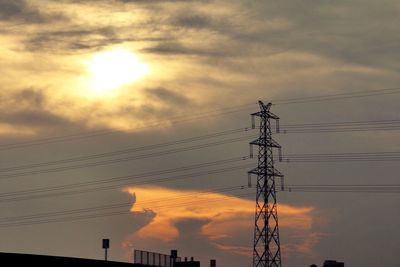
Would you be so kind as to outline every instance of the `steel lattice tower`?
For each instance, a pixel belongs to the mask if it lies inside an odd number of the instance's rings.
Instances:
[[[276,128],[279,133],[279,117],[270,112],[271,103],[265,104],[259,100],[260,111],[252,114],[253,129],[255,126],[255,116],[260,117],[260,125],[259,138],[250,143],[252,157],[252,145],[258,145],[258,167],[248,172],[249,176],[249,185],[251,185],[251,174],[257,175],[255,223],[253,253],[253,267],[281,267],[281,258],[279,234],[277,207],[276,188],[275,177],[281,177],[283,187],[283,175],[274,168],[273,149],[278,147],[279,151],[279,158],[281,159],[280,152],[281,146],[272,139],[271,120],[276,120]]]

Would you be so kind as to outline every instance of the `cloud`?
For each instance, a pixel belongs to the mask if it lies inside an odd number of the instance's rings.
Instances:
[[[190,227],[190,221],[196,224],[198,229],[197,233],[208,245],[226,253],[251,256],[250,238],[252,234],[254,222],[254,205],[253,201],[222,193],[187,190],[183,191],[156,187],[133,187],[125,190],[136,197],[136,201],[131,210],[133,212],[153,211],[154,216],[151,222],[143,227],[133,235],[131,239],[139,238],[142,242],[148,240],[163,242],[168,245],[186,238],[182,233],[182,222],[186,222],[184,228]],[[313,228],[314,216],[314,207],[298,207],[285,204],[279,204],[278,209],[281,231],[290,233],[285,250],[289,253],[300,253],[311,254],[321,235]]]
[[[99,50],[103,48],[128,42],[158,42],[164,40],[159,37],[151,37],[140,34],[131,35],[133,34],[127,34],[127,29],[124,27],[103,26],[97,27],[90,27],[78,25],[74,26],[71,25],[71,29],[68,28],[63,30],[47,30],[39,31],[25,40],[24,43],[27,50],[34,51],[53,51],[59,53],[61,52],[66,53],[74,53],[87,50]],[[129,28],[132,30],[133,26]]]
[[[4,123],[0,122],[0,135],[3,136],[33,136],[37,133],[30,127],[22,127],[18,125]]]
[[[49,126],[53,127],[60,126],[66,126],[69,122],[69,121],[61,117],[51,113],[41,110],[24,110],[26,111],[8,112],[5,114],[0,115],[0,122],[6,123],[11,125],[38,128],[45,126]]]
[[[65,17],[60,14],[51,14],[43,12],[36,7],[32,6],[25,0],[11,0],[13,1],[5,0],[0,0],[0,20],[5,21],[18,21],[28,23],[44,23],[49,22],[55,20],[65,19]]]
[[[116,1],[124,3],[128,3],[143,4],[152,4],[156,3],[156,4],[180,2],[182,3],[191,2],[209,2],[213,0],[116,0]]]
[[[358,85],[371,81],[377,84],[397,75],[381,69],[373,63],[362,63],[358,58],[381,61],[385,56],[377,56],[373,53],[358,55],[370,42],[360,45],[358,39],[367,35],[361,26],[362,37],[353,38],[349,29],[343,29],[327,18],[351,18],[343,9],[343,3],[319,3],[313,5],[299,2],[291,3],[284,1],[280,4],[263,2],[249,4],[242,1],[207,1],[200,5],[196,2],[176,1],[129,1],[130,5],[125,5],[120,1],[103,1],[98,5],[92,5],[86,1],[42,2],[30,5],[25,1],[17,0],[10,10],[18,10],[33,9],[42,14],[46,10],[63,13],[71,19],[62,23],[43,23],[29,28],[26,35],[17,40],[10,36],[15,43],[25,43],[24,51],[19,51],[21,47],[11,47],[12,52],[27,58],[36,58],[16,66],[13,55],[2,62],[2,70],[6,72],[15,71],[15,77],[31,77],[27,73],[36,79],[21,79],[21,87],[38,86],[37,82],[43,82],[58,95],[58,100],[54,97],[43,104],[45,112],[81,124],[82,122],[90,127],[105,127],[123,129],[130,129],[144,124],[146,120],[162,120],[172,116],[183,115],[195,104],[199,111],[208,110],[223,102],[216,103],[219,98],[233,105],[251,101],[256,98],[281,94],[280,99],[295,90],[299,84],[310,89],[320,90],[321,86],[335,88],[356,80]],[[125,93],[111,99],[77,97],[71,91],[91,91],[78,83],[86,78],[87,71],[79,62],[97,52],[113,48],[115,46],[124,46],[144,57],[155,70],[143,84],[137,83],[123,89]],[[319,32],[317,23],[311,23],[310,19],[297,10],[303,10],[309,16],[316,16],[327,29]],[[370,48],[381,52],[387,49],[389,55],[397,42],[394,37],[391,41],[385,42],[386,49]],[[393,55],[387,61],[384,68],[397,66],[398,62]],[[36,114],[51,123],[52,118],[44,118],[45,114]],[[383,19],[382,25],[388,24],[389,20]],[[395,34],[387,34],[384,38],[390,38]],[[24,116],[16,114],[17,121]],[[37,55],[41,55],[41,60],[36,60]],[[359,20],[366,19],[364,13]],[[142,4],[151,2],[148,7]],[[367,5],[376,5],[368,1]]]
[[[191,100],[187,98],[187,97],[183,95],[163,87],[157,87],[159,88],[154,88],[146,89],[145,92],[146,95],[171,106],[176,106],[176,105],[180,106],[187,105],[191,103]]]
[[[43,50],[62,51],[90,49],[102,47],[117,43],[119,42],[115,40],[115,30],[111,27],[104,27],[89,29],[85,28],[77,29],[54,31],[44,31],[36,33],[35,35],[29,38],[24,42],[27,49],[31,51]]]
[[[149,45],[148,47],[141,49],[142,52],[160,55],[164,55],[169,56],[169,55],[190,56],[213,57],[224,57],[237,55],[228,51],[223,51],[215,47],[204,47],[198,46],[200,47],[189,46],[176,42],[170,41],[168,42],[163,42],[153,45]]]
[[[44,93],[40,90],[28,88],[29,89],[22,89],[19,91],[15,92],[11,98],[12,99],[14,99],[19,105],[23,104],[22,105],[30,107],[42,107],[45,102],[45,97]]]
[[[211,22],[210,17],[203,14],[197,14],[192,12],[188,12],[171,18],[171,22],[173,25],[177,25],[178,27],[197,28],[206,28],[211,26]]]
[[[17,90],[0,94],[0,100],[2,104],[0,116],[1,134],[26,134],[31,135],[46,129],[44,128],[64,127],[72,123],[67,119],[54,112],[47,110],[48,106],[48,100],[43,89],[24,88],[24,89]]]
[[[393,44],[399,43],[400,39],[393,31],[393,26],[400,21],[396,14],[400,7],[393,1],[384,1],[385,3],[373,1],[357,1],[322,1],[317,3],[308,1],[284,1],[278,2],[268,1],[268,3],[253,5],[251,9],[251,15],[255,18],[256,24],[253,31],[237,32],[237,38],[252,44],[268,44],[287,48],[294,46],[296,50],[352,64],[358,64],[366,66],[393,67],[399,65],[388,57],[395,55]],[[273,31],[267,24],[271,21],[281,21],[287,26]],[[379,23],[370,23],[371,16],[379,19]],[[354,10],[357,10],[357,16],[354,15]]]

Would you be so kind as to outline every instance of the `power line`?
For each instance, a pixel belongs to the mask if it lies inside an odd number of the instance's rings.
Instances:
[[[201,172],[185,174],[167,177],[148,180],[139,181],[135,182],[130,181],[122,182],[118,184],[104,186],[92,188],[86,188],[74,190],[57,192],[57,189],[53,190],[48,190],[50,193],[46,193],[37,195],[33,194],[31,195],[23,194],[15,196],[9,197],[4,197],[0,198],[0,203],[6,203],[10,202],[30,200],[54,197],[68,196],[85,193],[90,193],[113,189],[120,188],[123,186],[128,186],[143,185],[159,183],[181,180],[194,178],[212,174],[217,174],[235,171],[236,170],[248,168],[253,165],[249,164],[243,164],[245,165],[232,166],[218,169],[201,171]]]
[[[352,132],[373,131],[387,131],[400,130],[400,126],[391,126],[389,127],[357,127],[349,128],[351,127],[337,128],[333,128],[309,129],[305,129],[285,130],[285,129],[280,132],[284,134],[303,133],[331,133]]]
[[[400,193],[400,184],[340,184],[322,185],[324,184],[317,185],[313,185],[307,184],[309,185],[287,185],[287,192],[332,192],[355,193]]]
[[[299,192],[318,193],[378,193],[391,194],[395,194],[400,193],[400,190],[396,191],[384,191],[366,190],[342,190],[318,189],[292,189],[291,192]]]
[[[155,152],[127,157],[112,159],[108,159],[100,161],[79,164],[64,166],[53,168],[34,171],[23,172],[0,175],[0,179],[6,179],[16,177],[38,174],[57,172],[70,170],[89,167],[99,166],[130,161],[149,158],[163,156],[181,152],[196,150],[206,148],[213,146],[222,145],[242,141],[252,137],[244,136],[245,137],[240,137],[228,139],[225,139],[209,143],[196,145],[185,147],[180,148],[176,148],[168,150]],[[62,160],[45,162],[37,163],[38,164],[24,165],[16,166],[7,168],[7,170],[22,170],[32,168],[62,164],[66,161],[70,162],[79,162],[87,160],[80,157],[77,158],[71,158]]]
[[[132,179],[137,179],[170,173],[178,171],[189,170],[198,168],[230,163],[247,159],[247,157],[238,157],[229,159],[192,165],[171,169],[149,172],[136,175],[121,176],[94,181],[83,182],[72,184],[34,189],[4,193],[0,194],[0,198],[4,201],[10,201],[23,200],[53,196],[57,196],[82,193],[94,192],[111,189],[118,188],[124,185],[132,184]],[[324,154],[290,154],[282,158],[284,162],[345,162],[350,160],[353,161],[389,161],[400,160],[400,152],[371,152],[367,153],[356,153]],[[139,184],[145,184],[151,182],[161,182],[175,180],[201,175],[217,173],[243,168],[243,166],[234,166],[232,170],[230,167],[211,171],[203,171],[198,173],[155,179],[148,181],[140,181]],[[117,185],[109,185],[97,188],[82,188],[88,186],[109,184],[110,183],[120,183]],[[73,189],[78,188],[80,190],[76,190],[64,192],[58,192],[68,189]],[[28,196],[30,195],[40,193],[47,193],[48,191],[51,194]],[[59,191],[56,193],[52,193],[50,192]],[[244,166],[251,166],[249,164]],[[22,195],[22,197],[17,196]]]
[[[238,128],[230,130],[194,137],[168,142],[131,148],[127,149],[101,153],[69,158],[55,161],[32,164],[2,168],[1,167],[0,172],[6,172],[10,171],[34,168],[51,165],[55,165],[76,162],[105,157],[107,157],[136,152],[155,149],[160,147],[164,147],[191,142],[213,138],[221,136],[250,131],[249,128]],[[322,132],[349,131],[374,130],[383,129],[400,129],[400,120],[378,120],[376,121],[353,121],[326,123],[291,124],[283,125],[283,133],[299,133]],[[357,126],[355,128],[349,126]],[[370,127],[364,127],[368,125]]]
[[[88,155],[70,158],[47,162],[1,168],[0,172],[16,171],[47,166],[78,162],[94,159],[113,156],[141,151],[154,149],[159,147],[168,146],[185,143],[217,137],[225,135],[249,131],[249,128],[239,128],[226,131],[214,133],[206,135],[194,137],[168,142],[157,144],[114,151]],[[328,132],[337,131],[351,131],[368,130],[387,129],[391,127],[395,129],[400,129],[400,120],[385,120],[381,121],[362,121],[346,122],[324,123],[300,124],[290,124],[283,126],[286,128],[295,130],[290,130],[290,133]],[[132,158],[123,158],[83,164],[38,171],[33,171],[22,173],[0,175],[0,178],[4,178],[37,174],[62,171],[79,168],[109,164],[138,159],[149,156],[157,156],[159,152],[149,155],[143,155]],[[332,128],[331,126],[339,127],[343,126],[372,124],[372,123],[380,125],[384,124],[386,128],[380,128],[376,126],[359,129],[357,128]],[[325,126],[329,128],[316,128],[318,127]],[[395,126],[391,124],[396,123]]]
[[[361,161],[359,162],[368,161],[366,162],[373,161],[384,161],[382,162],[396,161],[400,160],[400,152],[357,152],[353,153],[335,153],[313,154],[289,154],[282,157],[282,161],[287,163],[296,162],[300,162],[304,163],[308,162],[312,163],[321,162],[346,162]]]
[[[111,130],[108,129],[104,130],[93,131],[88,133],[78,133],[69,135],[65,135],[38,139],[30,141],[20,142],[13,143],[0,145],[0,150],[6,150],[33,146],[47,144],[83,139],[91,137],[95,137],[102,136],[110,134],[119,133],[123,133],[118,130]],[[196,116],[192,117],[188,120],[162,121],[156,123],[141,127],[135,128],[132,130],[141,130],[155,127],[160,126],[167,124],[176,124],[203,118],[207,118],[213,115],[213,111],[210,112],[200,113]],[[217,109],[226,111],[218,113],[215,115],[223,115],[241,111],[245,109],[241,108],[232,110],[228,109]],[[254,104],[245,104],[237,107],[245,106],[249,106]],[[179,116],[175,118],[180,118]],[[169,119],[174,119],[173,117]]]
[[[64,222],[68,222],[80,220],[92,219],[96,218],[112,216],[128,214],[133,214],[129,211],[110,211],[110,212],[90,214],[84,215],[80,215],[58,218],[54,218],[42,219],[36,220],[20,221],[0,223],[0,227],[6,227],[27,226],[48,223]],[[199,200],[188,202],[179,203],[179,205],[175,205],[181,207],[191,207],[195,203],[201,203],[206,204],[220,201],[229,198],[233,196],[240,197],[249,196],[249,194],[244,194],[240,195],[235,195],[220,197],[210,200]],[[174,207],[174,205],[165,205],[163,206],[159,206],[159,208],[163,208],[167,207],[169,208]]]
[[[92,159],[96,159],[104,157],[108,157],[141,151],[154,149],[159,147],[168,146],[201,140],[232,134],[249,131],[249,128],[239,128],[226,131],[214,133],[206,135],[194,137],[168,142],[157,144],[114,151],[88,155],[70,158],[47,162],[1,168],[0,172],[16,171],[34,168],[85,161]],[[396,120],[389,120],[385,121],[363,121],[347,122],[325,123],[301,124],[289,124],[284,127],[294,129],[289,132],[293,132],[330,131],[346,131],[359,130],[354,128],[348,129],[318,129],[317,126],[325,126],[360,125],[373,123],[378,124],[386,124],[400,121]],[[79,168],[117,163],[130,160],[145,158],[149,156],[156,156],[164,153],[162,152],[158,152],[148,155],[141,155],[136,157],[122,158],[97,162],[85,163],[85,164],[62,167],[51,169],[11,174],[0,175],[0,178],[5,178],[45,173],[62,171]],[[167,154],[176,152],[177,150],[165,152]],[[301,127],[309,127],[312,129],[299,129]]]
[[[132,179],[136,179],[171,173],[178,171],[190,170],[198,168],[230,163],[247,159],[247,157],[239,157],[229,159],[198,164],[180,167],[178,168],[144,173],[136,175],[121,176],[93,181],[83,182],[72,184],[34,189],[4,193],[0,194],[0,198],[4,201],[12,201],[53,196],[57,196],[82,193],[93,192],[121,187],[123,185],[132,184]],[[350,160],[359,161],[391,161],[400,159],[400,152],[371,152],[367,153],[351,153],[329,154],[290,154],[282,158],[287,162],[341,162]],[[185,174],[180,176],[176,176],[151,180],[150,182],[161,182],[186,178],[189,176],[193,176],[230,171],[229,167],[221,169],[191,174]],[[118,182],[118,185],[105,186],[98,188],[87,188],[83,189],[83,187],[106,184]],[[79,188],[79,190],[63,192],[58,192],[68,189],[73,189],[75,188]],[[49,192],[52,194],[28,196],[30,195],[40,193],[46,193]],[[140,181],[139,184],[147,183],[150,181]],[[50,192],[59,191],[56,193],[52,193]],[[21,195],[24,197],[17,197]]]
[[[239,133],[246,132],[250,130],[250,128],[238,128],[204,135],[187,138],[178,140],[148,145],[113,151],[100,153],[81,156],[59,160],[49,162],[32,164],[4,168],[0,168],[0,172],[11,171],[17,169],[27,168],[31,168],[40,167],[44,165],[52,165],[68,163],[87,160],[100,158],[132,153],[142,151],[151,150],[164,147],[167,147],[180,144],[189,143],[197,141],[205,140],[218,137],[228,135]]]
[[[45,187],[33,189],[14,191],[12,192],[0,193],[0,198],[5,197],[19,195],[24,195],[36,193],[40,193],[58,190],[63,190],[67,189],[80,188],[88,186],[98,185],[119,182],[131,181],[132,180],[144,178],[150,178],[156,176],[191,170],[219,165],[223,165],[243,161],[249,158],[245,156],[243,157],[237,157],[215,161],[206,162],[174,168],[167,169],[136,174],[100,179],[93,179],[89,181],[84,182],[72,183],[64,185]]]
[[[212,190],[202,190],[195,193],[191,193],[185,194],[179,197],[158,200],[144,201],[140,201],[140,205],[147,204],[162,203],[152,207],[157,209],[161,208],[172,207],[190,207],[193,203],[204,202],[208,202],[209,198],[205,201],[200,199],[208,195],[218,193],[225,193],[240,190],[247,189],[246,186],[240,185],[242,186],[237,186],[224,188],[220,188]],[[43,221],[43,218],[50,217],[70,215],[74,214],[91,213],[96,211],[100,211],[112,209],[127,208],[132,206],[136,203],[123,202],[125,203],[118,203],[110,205],[76,209],[72,210],[68,210],[35,214],[0,218],[0,226],[2,226],[2,222],[4,223],[11,222],[15,222],[20,223],[21,221],[30,222],[29,220],[39,218]],[[236,196],[235,194],[230,196],[226,196],[215,198],[215,200],[226,199],[232,196]],[[195,196],[196,200],[192,200]],[[66,218],[60,218],[63,220]],[[174,201],[169,201],[172,199]],[[201,196],[199,197],[200,192]]]
[[[400,130],[400,120],[376,120],[374,121],[348,121],[342,122],[320,123],[296,124],[288,124],[281,127],[282,128],[281,133],[313,133],[336,132],[346,132],[378,130]]]
[[[315,96],[284,99],[271,100],[276,105],[283,105],[316,102],[337,100],[350,98],[374,96],[400,93],[400,88],[394,87],[396,88],[387,88],[352,92],[336,94],[331,94]],[[46,144],[77,140],[92,137],[101,136],[116,133],[121,133],[119,130],[102,130],[94,131],[87,133],[78,133],[67,135],[58,136],[38,139],[30,141],[12,143],[0,145],[0,151],[3,150],[14,149]],[[153,123],[146,126],[134,128],[133,130],[142,130],[168,124],[177,124],[209,117],[225,115],[251,109],[256,103],[250,103],[211,110],[206,112],[199,113],[193,116],[178,116],[170,118],[166,120]]]
[[[29,226],[40,224],[64,222],[69,222],[113,216],[132,214],[131,211],[121,210],[114,211],[114,209],[131,207],[134,203],[124,202],[126,203],[118,203],[109,205],[60,211],[18,216],[0,218],[0,227],[6,227]],[[374,184],[372,185],[289,185],[289,190],[284,191],[290,193],[294,192],[303,193],[327,192],[344,193],[385,193],[396,194],[400,193],[400,184]],[[195,194],[185,194],[184,196],[178,197],[172,203],[168,203],[168,199],[157,201],[164,204],[154,205],[150,208],[157,210],[176,207],[191,207],[195,204],[207,204],[235,197],[240,198],[252,196],[254,193],[238,194],[231,194],[227,196],[222,196],[204,200],[199,199],[187,201],[175,201],[178,199],[187,199],[197,195],[202,192],[214,193],[227,192],[245,189],[245,185],[214,190],[196,192]],[[146,201],[141,201],[139,205],[147,204]],[[94,213],[105,210],[112,210],[106,212],[98,213]],[[373,187],[378,187],[382,189],[374,190]],[[147,203],[154,203],[153,199]]]
[[[365,97],[383,95],[389,95],[396,94],[400,93],[400,87],[395,87],[391,88],[387,88],[371,90],[358,91],[352,92],[333,94],[322,95],[318,96],[302,97],[289,99],[273,100],[274,105],[280,105],[297,104],[302,103],[321,102],[346,99],[350,98]]]
[[[118,203],[106,205],[68,210],[49,212],[34,214],[27,215],[6,217],[0,218],[0,223],[4,222],[25,220],[38,218],[43,219],[44,217],[65,216],[63,215],[77,214],[89,212],[101,211],[105,210],[121,208],[128,208],[135,204],[131,202],[124,202],[122,203]],[[211,194],[220,193],[225,193],[240,190],[246,189],[246,187],[242,185],[243,186],[237,186],[220,188],[209,190],[202,190],[195,193],[188,193],[183,195],[183,196],[159,200],[154,200],[148,202],[144,201],[140,201],[140,204],[148,204],[146,203],[155,204],[160,203],[164,204],[167,202],[168,205],[174,204],[172,205],[180,204],[184,203],[185,199],[190,199],[190,201],[193,201],[193,197],[198,197],[198,193],[203,197]]]
[[[399,124],[400,120],[370,120],[366,121],[364,120],[362,121],[349,121],[335,122],[331,122],[325,123],[327,122],[312,123],[292,124],[285,124],[281,125],[281,127],[286,128],[296,128],[311,127],[332,126],[342,126],[351,125],[349,126],[356,125],[361,125],[382,124],[394,124],[392,123]]]

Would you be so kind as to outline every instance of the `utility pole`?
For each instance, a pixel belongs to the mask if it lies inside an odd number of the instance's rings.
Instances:
[[[279,148],[279,158],[281,161],[281,147],[277,142],[272,139],[271,120],[276,120],[276,131],[279,132],[279,117],[270,112],[271,103],[265,104],[259,100],[260,111],[252,114],[251,113],[253,128],[255,128],[255,117],[260,117],[259,138],[250,143],[250,157],[252,157],[252,145],[258,146],[258,166],[252,170],[248,172],[249,176],[249,186],[251,186],[251,174],[257,175],[256,202],[253,253],[253,267],[282,267],[281,258],[279,234],[277,207],[276,188],[275,177],[281,177],[281,183],[283,188],[283,176],[279,171],[274,168],[273,148]]]

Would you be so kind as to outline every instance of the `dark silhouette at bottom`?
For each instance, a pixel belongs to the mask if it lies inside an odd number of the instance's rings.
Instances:
[[[139,267],[143,265],[128,263],[107,261],[101,260],[97,260],[77,258],[63,257],[54,256],[38,255],[29,254],[7,253],[0,253],[0,262],[5,264],[9,266],[45,266],[68,267],[80,267],[78,266],[87,267],[99,267],[103,266],[112,267],[133,267],[131,266]]]

